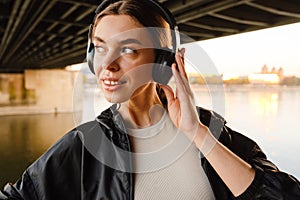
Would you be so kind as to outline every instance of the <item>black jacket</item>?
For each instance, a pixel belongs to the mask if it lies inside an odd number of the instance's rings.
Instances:
[[[100,199],[110,199],[119,200],[123,199],[134,200],[134,190],[132,160],[130,155],[131,149],[130,141],[121,117],[114,106],[113,106],[105,111],[93,121],[84,124],[77,127],[68,133],[44,154],[26,170],[20,180],[13,184],[6,184],[2,194],[0,191],[0,199],[23,199],[34,200],[41,199],[54,200],[85,199],[89,200]],[[300,184],[294,177],[278,170],[274,164],[267,160],[265,155],[255,142],[227,127],[223,118],[214,112],[200,108],[198,108],[200,119],[223,144],[251,165],[255,169],[256,173],[254,180],[247,190],[242,194],[235,198],[220,178],[206,159],[202,157],[202,166],[210,182],[215,196],[217,200],[237,199],[282,200],[300,200]]]

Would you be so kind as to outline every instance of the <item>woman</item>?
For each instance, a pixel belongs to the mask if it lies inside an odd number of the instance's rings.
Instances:
[[[110,102],[115,103],[112,107],[106,110],[95,120],[77,127],[68,133],[25,171],[21,179],[13,185],[7,185],[0,197],[18,199],[181,199],[300,199],[300,183],[293,177],[277,169],[265,156],[256,143],[227,127],[223,118],[212,112],[195,106],[192,94],[184,67],[184,48],[175,53],[175,61],[171,66],[176,86],[176,91],[164,84],[169,78],[166,71],[175,49],[174,34],[169,28],[173,28],[168,17],[169,12],[160,8],[156,2],[147,0],[126,0],[113,3],[105,1],[98,10],[89,33],[88,61],[91,69],[96,75],[105,97]],[[155,77],[159,72],[165,73],[163,77]],[[166,53],[172,44],[171,54]],[[199,151],[203,156],[200,160]],[[221,137],[215,137],[219,132]],[[158,82],[162,78],[166,79]]]

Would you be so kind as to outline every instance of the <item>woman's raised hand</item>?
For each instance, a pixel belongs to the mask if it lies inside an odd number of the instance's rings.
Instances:
[[[200,121],[197,113],[195,104],[194,100],[194,96],[191,89],[185,69],[184,58],[185,49],[181,49],[175,56],[176,62],[172,66],[172,70],[176,85],[176,89],[175,94],[171,87],[164,85],[161,86],[165,92],[168,102],[168,112],[171,119],[176,127],[187,135],[191,139],[193,139],[198,130],[199,126],[205,128],[203,124]]]

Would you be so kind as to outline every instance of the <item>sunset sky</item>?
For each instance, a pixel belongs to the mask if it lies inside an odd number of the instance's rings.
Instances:
[[[220,74],[225,73],[230,73],[240,75],[246,75],[255,72],[259,72],[265,63],[270,69],[273,67],[277,68],[282,67],[284,68],[285,75],[295,75],[300,77],[300,23],[293,24],[272,28],[240,34],[213,39],[197,42],[209,56]]]
[[[256,72],[260,72],[262,67],[266,64],[269,68],[270,71],[273,66],[278,70],[281,66],[284,70],[284,75],[289,76],[295,75],[295,76],[300,77],[300,23],[294,23],[277,27],[228,36],[191,43],[192,46],[181,45],[186,48],[186,58],[189,57],[188,54],[192,54],[193,59],[191,62],[194,68],[190,67],[188,61],[186,67],[188,72],[195,72],[195,65],[196,67],[196,73],[200,72],[202,74],[229,74],[235,76],[245,76]],[[71,66],[78,70],[83,65],[81,64]],[[199,71],[199,66],[206,66],[204,70],[202,67]]]

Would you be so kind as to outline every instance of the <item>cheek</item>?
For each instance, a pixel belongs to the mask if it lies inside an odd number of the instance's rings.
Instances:
[[[125,72],[123,72],[123,76],[121,79],[123,78],[128,81],[127,82],[125,90],[127,90],[126,92],[130,91],[132,93],[138,88],[144,85],[149,83],[149,81],[152,81],[152,64],[141,64],[143,65],[136,66]]]
[[[127,71],[126,72],[125,76],[130,76],[131,80],[135,82],[142,82],[142,83],[146,81],[148,82],[148,81],[152,80],[152,73],[153,65],[152,63],[149,63],[145,64],[140,64],[134,67]]]
[[[134,67],[130,68],[126,68],[126,70],[122,69],[118,72],[118,75],[120,75],[120,79],[126,80],[126,83],[117,90],[113,92],[104,92],[106,100],[112,103],[121,103],[126,101],[129,100],[136,90],[142,86],[143,86],[149,83],[152,79],[152,64],[144,64]],[[103,90],[102,85],[100,83],[100,86],[103,92]]]

